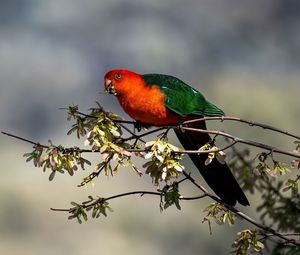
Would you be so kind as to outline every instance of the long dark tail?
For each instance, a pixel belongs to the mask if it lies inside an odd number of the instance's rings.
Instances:
[[[249,205],[249,202],[226,163],[222,164],[215,158],[210,164],[206,165],[204,163],[207,158],[207,154],[190,154],[189,156],[195,165],[196,165],[204,179],[214,192],[226,203],[233,206],[238,202],[244,206]],[[179,140],[183,146],[187,150],[197,150],[205,144],[211,141],[210,135],[204,133],[185,131],[180,129],[176,129],[175,132]],[[189,127],[197,128],[206,129],[206,126],[204,122],[197,122],[188,124]]]

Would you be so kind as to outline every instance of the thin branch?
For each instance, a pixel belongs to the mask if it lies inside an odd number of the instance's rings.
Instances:
[[[187,124],[204,121],[219,120],[222,122],[227,120],[228,121],[234,121],[238,122],[245,123],[251,126],[256,126],[260,127],[264,129],[270,130],[295,138],[300,140],[300,136],[299,135],[286,130],[280,129],[267,124],[251,121],[236,117],[226,116],[223,116],[219,117],[204,117],[196,119],[185,121],[181,125]],[[110,118],[107,113],[108,112],[102,111],[107,114],[108,118],[115,122],[122,123],[130,124],[132,125],[136,125],[136,121],[119,120],[121,119]],[[80,114],[87,117],[91,117],[96,118],[95,116],[88,115],[84,113],[78,111],[76,112]],[[168,126],[163,128],[161,129],[168,129],[173,128],[170,126]]]
[[[150,131],[142,133],[143,134],[137,135],[135,134],[130,137],[124,139],[123,141],[127,141],[139,138],[150,135],[151,134],[155,133],[162,130],[167,129],[167,127],[158,127],[160,128],[156,128]]]
[[[93,172],[86,177],[87,179],[88,177],[88,182],[90,182],[94,179],[100,175],[100,174],[111,160],[113,156],[112,155],[110,156],[106,159],[105,164],[102,165],[98,170]],[[87,182],[84,181],[84,180],[78,185],[77,186],[77,187],[81,187],[85,186]]]
[[[215,153],[221,151],[223,151],[233,146],[238,142],[234,141],[223,147],[217,149],[203,150],[181,150],[175,152],[178,154],[204,154]],[[151,150],[149,149],[136,149],[126,148],[126,151],[131,152],[148,152]]]
[[[218,149],[207,150],[203,151],[193,150],[182,150],[177,153],[188,154],[204,154],[213,153],[225,150],[234,145],[237,142],[233,142],[229,144],[228,145]],[[0,132],[3,134],[29,143],[37,146],[37,145],[42,147],[45,148],[50,148],[50,147],[46,145],[42,145],[38,143],[32,141],[12,134],[4,132]],[[98,150],[84,149],[76,148],[76,151],[82,153],[101,152]],[[127,148],[126,151],[131,152],[147,152],[150,150],[148,149],[135,149]],[[70,151],[71,151],[75,148],[69,147],[71,148],[65,148],[65,150]],[[156,132],[160,130],[154,130]],[[134,137],[130,138],[133,139],[134,139]]]
[[[286,236],[300,236],[300,233],[284,233],[281,235]],[[264,233],[262,234],[268,237],[271,237],[275,235],[271,233]]]
[[[195,132],[219,135],[231,139],[237,143],[241,143],[253,146],[267,150],[273,152],[290,156],[298,158],[300,158],[300,153],[298,153],[290,151],[282,150],[278,148],[265,144],[249,140],[241,139],[243,138],[236,137],[224,132],[220,131],[210,130],[194,128],[186,127],[181,127],[181,129],[190,131]]]
[[[157,195],[159,196],[164,195],[160,192],[146,191],[134,191],[130,192],[122,193],[116,195],[105,198],[100,198],[89,204],[85,204],[81,206],[85,209],[88,208],[89,208],[100,202],[102,202],[110,200],[127,196],[130,196],[139,194],[140,196],[149,195]],[[179,197],[180,200],[188,200],[188,201],[201,199],[207,196],[208,195],[204,194],[203,195],[191,197]],[[56,208],[49,208],[53,211],[59,211],[68,212],[72,212],[73,208],[68,209]]]
[[[289,238],[283,234],[279,233],[275,230],[264,225],[256,221],[236,208],[225,203],[217,197],[212,194],[211,194],[202,186],[196,182],[194,178],[191,177],[191,175],[184,171],[183,172],[186,178],[187,178],[199,189],[207,196],[211,198],[217,202],[224,205],[227,209],[235,213],[239,216],[253,225],[266,232],[286,241],[287,242],[292,244],[296,246],[300,246],[300,242],[294,239]]]
[[[226,137],[233,140],[233,142],[227,145],[222,148],[215,150],[206,150],[202,151],[192,150],[183,150],[179,153],[192,154],[205,154],[212,153],[227,149],[231,147],[237,143],[241,143],[271,151],[273,153],[277,153],[294,157],[300,158],[300,153],[284,150],[265,144],[249,140],[245,140],[241,138],[233,136],[229,134],[224,132],[211,130],[201,129],[196,128],[182,127],[182,129],[187,130],[194,132],[214,134]],[[49,146],[40,144],[36,142],[2,131],[1,133],[8,136],[27,142],[36,146],[40,146],[44,148],[50,148]],[[166,127],[162,127],[155,129],[140,135],[132,135],[132,136],[121,141],[126,141],[135,139],[139,139],[144,136],[157,132],[161,130],[166,129]],[[77,152],[84,153],[99,152],[99,150],[84,149],[80,149],[76,148]],[[135,149],[127,148],[126,150],[130,152],[148,152],[144,149]],[[76,149],[71,147],[69,148],[65,148],[65,150],[72,151]]]
[[[203,186],[197,183],[193,177],[191,177],[191,175],[184,170],[183,169],[183,174],[186,178],[187,179],[191,182],[207,196],[213,199],[214,200],[219,203],[223,203],[218,197],[214,195],[209,193]]]
[[[133,132],[131,130],[121,123],[119,123],[120,126],[133,136],[135,136],[137,135]],[[145,142],[142,138],[138,137],[137,136],[136,140],[140,140],[141,142],[145,143]]]
[[[113,118],[111,118],[107,112],[106,112],[102,109],[102,112],[105,113],[106,117],[110,119],[112,121],[117,123],[124,129],[133,136],[137,135],[124,125],[125,124],[133,124],[133,125],[137,122],[133,121],[124,120]],[[82,112],[78,111],[75,112],[87,118],[91,118],[96,119],[99,117],[92,115],[86,114]],[[68,110],[68,108],[60,108],[58,109]],[[138,138],[136,139],[143,141],[141,142],[146,142],[141,139],[142,138]],[[99,104],[100,110],[102,107]]]
[[[229,117],[224,116],[220,117],[205,117],[197,119],[195,119],[183,122],[183,124],[187,124],[192,123],[204,121],[217,120],[224,121],[226,120],[235,121],[248,124],[251,126],[256,126],[260,127],[264,129],[270,130],[286,135],[300,140],[300,136],[294,133],[281,129],[274,127],[270,125],[260,123],[256,122],[250,121],[243,119],[235,117]]]
[[[106,201],[121,197],[128,196],[132,195],[139,194],[142,196],[147,194],[152,195],[157,195],[161,196],[162,194],[161,192],[143,191],[132,191],[134,192],[129,192],[116,195],[103,199]],[[200,195],[202,196],[186,197],[179,197],[180,200],[195,200],[204,198],[207,195]]]
[[[134,124],[137,122],[133,121],[125,120],[114,118],[109,117],[108,113],[103,110],[102,109],[103,114],[104,112],[106,116],[111,120],[118,123],[129,124],[135,125]],[[97,119],[99,117],[92,115],[86,114],[82,112],[78,111],[75,112],[85,117]],[[59,108],[61,109],[68,110],[68,108]]]
[[[179,153],[184,154],[203,154],[214,153],[222,151],[224,151],[229,148],[233,147],[233,146],[238,142],[234,141],[225,146],[217,149],[205,150],[201,151],[203,150],[180,150]]]
[[[289,236],[300,236],[297,233],[291,234],[280,233],[275,230],[264,225],[256,221],[247,215],[243,213],[234,207],[226,204],[221,200],[217,197],[211,194],[202,186],[196,182],[194,178],[184,171],[183,173],[187,179],[191,181],[195,186],[203,192],[203,195],[192,197],[180,197],[179,200],[194,200],[201,199],[208,196],[217,202],[224,205],[225,207],[253,225],[266,232],[261,234],[270,237],[277,237],[284,240],[287,243],[292,244],[296,246],[300,246],[300,242],[294,239],[289,238]],[[100,198],[89,204],[84,204],[81,206],[85,209],[89,208],[101,202],[132,195],[140,194],[141,196],[146,195],[156,195],[161,196],[162,194],[161,192],[143,191],[133,191],[119,194],[105,198]],[[49,208],[53,211],[68,212],[72,212],[75,208],[64,209],[60,208]]]
[[[226,116],[223,116],[219,117],[204,117],[196,119],[185,121],[181,124],[187,124],[204,121],[219,120],[222,122],[227,120],[228,121],[234,121],[243,123],[247,124],[251,126],[255,126],[260,127],[264,129],[270,130],[295,138],[300,140],[300,136],[299,135],[292,132],[274,127],[270,125],[257,122],[251,121],[236,117]],[[134,125],[137,123],[134,121],[123,120],[112,118],[108,116],[112,121]],[[89,117],[96,118],[95,116],[89,115],[78,111],[76,112],[86,117]],[[63,108],[66,109],[68,108]]]
[[[13,134],[2,131],[1,132],[1,133],[10,137],[11,137],[24,141],[33,145],[38,146],[45,148],[49,148],[49,146],[43,145],[37,142],[34,142],[30,140],[24,138]]]

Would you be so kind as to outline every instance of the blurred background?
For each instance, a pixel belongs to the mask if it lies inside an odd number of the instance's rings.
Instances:
[[[252,1],[224,0],[163,0],[104,0],[100,1],[58,0],[1,0],[0,5],[0,129],[43,143],[51,138],[54,143],[73,145],[75,138],[65,136],[70,124],[66,122],[66,113],[58,108],[78,103],[83,112],[98,101],[107,109],[124,115],[115,98],[103,94],[103,76],[109,69],[121,67],[144,73],[162,73],[174,75],[201,91],[211,101],[215,103],[229,115],[265,123],[299,133],[300,115],[299,85],[300,51],[300,1],[256,0]],[[137,189],[154,189],[148,176],[139,179],[132,170],[124,169],[113,178],[99,177],[94,187],[79,188],[75,187],[92,168],[84,172],[79,171],[71,178],[66,175],[58,175],[53,182],[48,182],[48,174],[24,162],[23,153],[31,151],[31,145],[0,135],[1,174],[0,185],[0,253],[8,255],[17,254],[152,254],[225,254],[229,252],[236,232],[250,226],[244,221],[233,227],[212,225],[213,235],[209,235],[208,225],[202,222],[203,210],[210,200],[182,202],[182,211],[171,208],[163,213],[159,213],[159,199],[155,197],[132,197],[111,201],[114,212],[108,216],[79,225],[76,221],[68,221],[65,213],[51,212],[49,207],[68,208],[70,201],[83,201],[89,194],[106,196]],[[245,126],[226,124],[218,127],[239,136],[291,149],[291,141],[283,137]],[[247,208],[249,214],[256,218],[255,208]],[[249,196],[252,204],[260,197]],[[197,179],[202,180],[196,172]]]

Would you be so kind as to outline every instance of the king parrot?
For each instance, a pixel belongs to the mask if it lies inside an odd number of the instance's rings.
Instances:
[[[120,104],[126,113],[135,120],[147,126],[165,126],[178,125],[184,121],[196,119],[205,116],[224,116],[224,112],[213,104],[207,101],[201,93],[177,78],[172,76],[161,74],[146,74],[142,75],[125,69],[117,69],[107,72],[104,78],[104,85],[106,90],[111,94],[116,96]],[[243,205],[249,205],[248,200],[233,175],[227,164],[223,164],[214,158],[210,164],[204,164],[207,158],[207,154],[189,154],[189,156],[200,172],[207,183],[218,196],[227,204],[233,206],[238,202]],[[180,142],[186,150],[197,150],[204,145],[208,143],[212,143],[210,136],[206,133],[195,132],[174,128],[175,132]],[[205,121],[184,124],[187,126],[194,128],[206,129]]]

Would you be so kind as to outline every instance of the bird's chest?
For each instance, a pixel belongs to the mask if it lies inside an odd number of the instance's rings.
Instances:
[[[165,95],[160,91],[158,87],[152,85],[152,87],[143,91],[136,91],[138,92],[132,91],[125,95],[121,95],[117,96],[120,103],[124,110],[129,116],[138,121],[155,125],[168,125],[174,123],[169,123],[170,121],[176,123],[177,119],[175,120],[173,115],[166,107],[164,103]]]

